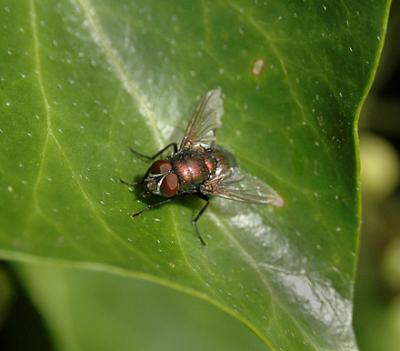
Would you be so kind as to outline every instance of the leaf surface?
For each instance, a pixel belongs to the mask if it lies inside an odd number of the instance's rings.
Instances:
[[[389,1],[344,1],[326,4],[316,1],[215,1],[148,1],[144,2],[75,0],[55,1],[3,2],[0,10],[2,46],[0,64],[1,107],[0,152],[0,255],[6,259],[50,260],[152,280],[208,300],[241,320],[259,336],[271,350],[351,350],[356,348],[351,327],[352,297],[359,225],[358,176],[355,134],[356,119],[373,77],[384,37]],[[215,199],[199,224],[208,246],[201,247],[190,221],[202,205],[201,200],[187,197],[132,220],[129,215],[147,205],[138,192],[132,193],[118,182],[118,178],[137,179],[144,174],[149,165],[129,153],[128,146],[151,155],[171,141],[179,142],[198,97],[216,86],[220,88],[226,98],[223,126],[218,132],[218,143],[232,151],[243,169],[269,184],[284,198],[285,206],[279,209]]]
[[[264,343],[241,323],[206,302],[158,285],[134,279],[127,279],[117,275],[74,269],[47,264],[17,264],[17,270],[35,303],[39,308],[53,334],[55,350],[76,351],[84,350],[107,351],[111,350],[126,351],[134,349],[144,351],[173,351],[180,350],[201,351],[205,350],[212,351],[223,350],[240,351],[244,350],[261,351],[265,350]]]

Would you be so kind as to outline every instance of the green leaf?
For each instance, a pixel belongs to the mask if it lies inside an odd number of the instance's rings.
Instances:
[[[237,351],[248,350],[261,351],[265,350],[264,344],[242,324],[206,302],[158,285],[132,279],[128,279],[115,275],[59,267],[42,264],[38,265],[18,264],[18,271],[36,304],[40,309],[47,322],[48,328],[53,331],[55,350],[92,350],[101,351],[116,350],[120,351],[129,350],[157,351],[180,350],[200,351],[205,350],[226,350]]]
[[[155,281],[209,301],[243,322],[273,350],[348,350],[356,348],[351,327],[352,296],[359,227],[358,153],[355,133],[358,114],[372,81],[382,46],[390,1],[344,1],[334,3],[265,1],[167,1],[126,2],[79,0],[53,1],[2,2],[0,9],[2,47],[0,62],[0,148],[1,179],[0,198],[0,254],[5,259],[35,261],[45,259]],[[201,200],[187,197],[131,220],[129,214],[146,206],[139,193],[131,193],[117,180],[141,177],[149,166],[128,152],[128,146],[151,155],[169,142],[181,138],[197,97],[214,87],[220,87],[225,96],[225,114],[217,142],[233,151],[243,169],[271,185],[285,199],[285,207],[281,209],[215,200],[199,223],[208,246],[202,247],[196,238],[191,219],[202,206]]]

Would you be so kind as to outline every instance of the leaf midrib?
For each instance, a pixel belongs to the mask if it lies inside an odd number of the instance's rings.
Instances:
[[[111,42],[102,29],[96,17],[96,12],[87,0],[78,0],[81,9],[82,9],[84,17],[88,20],[88,30],[93,40],[103,54],[118,80],[126,91],[139,106],[146,116],[148,121],[150,122],[150,128],[154,139],[160,149],[164,147],[165,143],[156,123],[156,117],[146,96],[141,93],[139,88],[135,83],[135,82],[129,79],[123,67],[122,60],[118,55],[116,51],[111,44]],[[200,281],[205,287],[207,290],[207,285],[206,283],[190,263],[185,253],[177,230],[177,221],[172,209],[168,208],[175,235],[177,241],[183,258],[189,268],[193,271]]]

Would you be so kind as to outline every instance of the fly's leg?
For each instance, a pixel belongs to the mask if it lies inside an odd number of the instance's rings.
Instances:
[[[162,205],[171,201],[173,200],[171,199],[167,199],[153,204],[151,204],[139,211],[135,213],[132,213],[131,216],[133,218],[138,216],[144,212],[148,211],[155,208],[162,206]]]
[[[199,239],[203,246],[207,245],[206,244],[201,235],[198,226],[198,221],[207,208],[209,204],[209,200],[207,197],[206,201],[205,205],[204,205],[196,216],[192,221],[193,226],[194,225],[198,239]]]
[[[129,148],[131,152],[140,157],[149,160],[153,160],[158,156],[164,152],[166,150],[171,147],[173,147],[175,153],[176,153],[178,149],[177,144],[178,143],[172,142],[159,151],[154,155],[152,156],[148,156],[141,153],[140,153],[132,148]]]

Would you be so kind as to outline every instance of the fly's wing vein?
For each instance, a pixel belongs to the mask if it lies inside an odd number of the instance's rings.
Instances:
[[[221,126],[221,119],[224,111],[222,98],[220,90],[216,89],[217,90],[211,90],[201,98],[196,108],[188,125],[183,139],[180,146],[180,149],[185,148],[193,148],[213,145],[212,144],[216,141],[215,130]]]
[[[216,196],[224,198],[243,202],[261,204],[270,204],[280,208],[284,205],[284,201],[274,189],[267,184],[252,176],[244,172],[237,167],[235,167],[230,169],[230,171],[207,181],[202,185],[201,190],[205,195]]]

